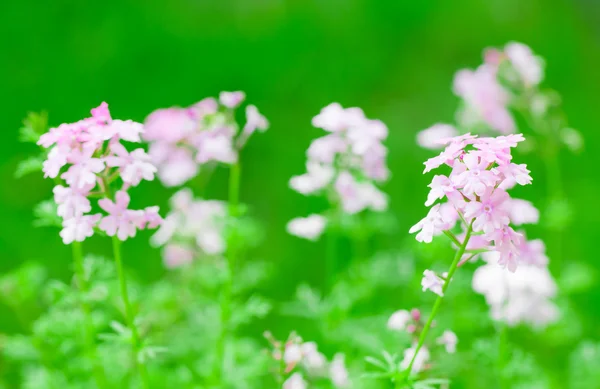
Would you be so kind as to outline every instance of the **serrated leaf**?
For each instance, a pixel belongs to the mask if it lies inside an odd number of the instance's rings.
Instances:
[[[35,157],[30,157],[20,162],[17,166],[15,172],[15,177],[20,178],[31,173],[38,172],[42,172],[43,160],[43,156],[33,156]]]

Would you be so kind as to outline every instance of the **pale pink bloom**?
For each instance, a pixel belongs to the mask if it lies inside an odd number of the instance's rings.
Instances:
[[[256,131],[262,132],[266,131],[269,127],[269,123],[267,119],[259,112],[256,106],[252,105],[248,105],[246,108],[246,123],[243,129],[243,133],[249,135]]]
[[[91,113],[93,118],[97,120],[100,123],[107,123],[112,121],[112,119],[108,108],[108,104],[106,102],[102,102],[98,107],[91,109]]]
[[[538,223],[540,215],[539,210],[530,202],[526,200],[518,199],[514,199],[512,198],[508,200],[508,210],[511,223],[518,226],[524,224],[534,224]]]
[[[194,254],[192,250],[186,246],[175,243],[172,243],[165,246],[162,253],[165,266],[170,269],[176,268],[193,262]]]
[[[133,210],[129,210],[128,206],[130,202],[130,198],[126,191],[118,191],[115,196],[115,202],[106,198],[98,201],[98,205],[110,215],[103,217],[99,224],[99,228],[104,231],[109,236],[116,236],[123,241],[130,237],[136,236],[136,226],[143,215],[143,211]]]
[[[157,168],[150,162],[151,158],[143,149],[139,148],[129,153],[122,144],[115,142],[110,145],[110,149],[113,154],[105,158],[105,163],[111,167],[120,167],[121,173],[121,177],[125,183],[136,186],[140,183],[142,179],[152,181],[157,170]]]
[[[371,147],[362,157],[362,168],[365,175],[369,178],[379,182],[385,181],[389,178],[390,172],[386,165],[387,149],[382,143],[374,143]]]
[[[320,215],[313,214],[305,218],[298,217],[292,220],[287,224],[287,230],[290,234],[306,239],[314,241],[318,239],[322,234],[325,228],[327,222],[326,218]]]
[[[159,109],[151,113],[147,118],[144,125],[145,131],[143,135],[144,139],[148,141],[164,141],[170,143],[174,143],[179,142],[192,135],[197,127],[197,122],[188,109],[180,108],[169,108],[165,109]]]
[[[346,133],[346,137],[349,141],[352,148],[352,152],[358,155],[365,155],[373,146],[378,144],[388,136],[388,128],[381,120],[371,120],[365,119],[356,125],[350,126]]]
[[[201,249],[205,253],[209,255],[218,255],[224,253],[226,248],[226,242],[221,232],[215,229],[205,228],[201,231],[197,233],[196,240],[197,244]]]
[[[519,75],[524,84],[529,87],[538,85],[542,80],[544,76],[543,61],[540,57],[534,55],[531,49],[527,46],[523,44],[515,42],[510,42],[504,47],[504,52]]]
[[[488,64],[483,64],[474,71],[470,70],[461,70],[455,75],[454,84],[454,93],[464,99],[470,109],[477,118],[486,123],[494,129],[503,133],[510,133],[515,131],[515,123],[506,106],[510,97],[506,90],[499,84],[496,78],[496,67]]]
[[[439,210],[440,216],[441,214],[442,223],[439,227],[440,231],[448,230],[452,229],[456,224],[459,218],[459,214],[455,206],[452,202],[441,203]]]
[[[349,378],[349,374],[345,364],[345,356],[342,354],[336,354],[333,359],[329,367],[329,376],[335,388],[345,388],[349,387],[351,383]]]
[[[471,152],[463,156],[462,161],[468,169],[452,178],[455,186],[462,187],[462,192],[468,196],[474,194],[479,196],[483,196],[489,188],[495,187],[499,177],[487,168],[493,163],[485,159],[478,152]]]
[[[458,342],[458,338],[454,332],[449,330],[445,330],[443,334],[437,339],[437,343],[441,345],[444,345],[445,348],[447,353],[454,354],[456,351],[456,346]]]
[[[443,296],[443,286],[445,281],[441,278],[434,272],[430,270],[424,270],[423,277],[421,283],[422,288],[423,292],[429,290],[434,293],[440,296]]]
[[[97,176],[95,175],[105,170],[105,163],[100,159],[96,158],[92,158],[92,151],[82,151],[74,150],[70,157],[72,160],[73,165],[64,173],[61,176],[69,185],[80,189],[96,183]]]
[[[216,161],[231,164],[236,162],[238,157],[237,153],[233,146],[231,137],[224,135],[218,135],[216,136],[205,137],[201,144],[196,157],[196,161],[201,164],[211,161]]]
[[[204,119],[207,115],[211,115],[216,114],[219,108],[219,104],[214,97],[207,97],[198,102],[193,105],[188,109],[193,116],[195,120],[200,120]]]
[[[292,374],[284,383],[283,385],[283,389],[308,389],[308,385],[304,378],[303,378],[301,373],[295,372],[297,373]]]
[[[508,271],[515,272],[519,263],[520,250],[519,250],[524,236],[516,232],[510,226],[505,226],[495,230],[486,237],[494,242],[494,246],[493,250],[499,253],[498,265],[508,268]]]
[[[482,231],[487,234],[489,234],[509,224],[510,220],[508,214],[506,201],[509,199],[509,195],[504,191],[500,189],[493,190],[489,189],[481,196],[480,201],[474,201],[468,202],[465,206],[465,212],[464,217],[468,220],[475,219],[473,223],[473,230],[476,232]]]
[[[192,191],[188,188],[183,188],[177,192],[170,198],[169,202],[171,206],[176,210],[183,211],[187,212],[194,204],[194,196]]]
[[[326,365],[327,361],[324,355],[318,351],[317,344],[314,342],[306,342],[301,345],[303,356],[303,363],[306,368],[310,371],[315,373],[321,371]]]
[[[386,195],[369,182],[357,182],[353,175],[346,171],[342,171],[338,176],[334,184],[336,191],[340,197],[343,209],[345,213],[354,214],[360,212],[368,208],[375,211],[384,211],[387,207],[387,199]]]
[[[430,206],[434,204],[436,200],[441,199],[451,193],[457,191],[453,184],[451,180],[447,177],[443,175],[435,175],[432,180],[432,182],[427,187],[431,188],[424,206]]]
[[[523,238],[519,247],[518,246],[519,256],[519,263],[530,265],[543,267],[548,265],[549,260],[546,254],[546,248],[544,242],[540,239],[528,240]]]
[[[330,134],[313,140],[307,151],[307,157],[311,160],[328,164],[332,164],[336,155],[347,151],[348,146],[346,141],[337,134]]]
[[[445,164],[451,167],[454,165],[454,160],[464,153],[464,147],[467,145],[460,143],[454,143],[454,142],[447,145],[445,149],[437,156],[429,159],[424,163],[425,167],[424,174],[444,164]]]
[[[197,175],[199,170],[198,164],[195,161],[191,151],[187,149],[160,142],[154,142],[149,149],[149,154],[153,163],[158,169],[158,177],[164,185],[169,187],[181,185]]]
[[[436,235],[443,231],[442,228],[446,226],[446,222],[444,221],[440,212],[440,204],[435,204],[429,211],[427,216],[420,221],[409,230],[409,233],[413,233],[417,231],[421,231],[416,235],[416,240],[420,242],[429,243],[432,241],[434,235]]]
[[[135,122],[131,120],[113,120],[108,125],[109,129],[108,130],[113,132],[118,138],[126,141],[138,143],[142,141],[140,136],[144,131],[144,126],[140,123]]]
[[[77,189],[70,187],[65,187],[58,185],[53,188],[55,202],[58,206],[57,210],[57,214],[64,219],[69,219],[76,216],[80,216],[91,211],[91,203],[87,197],[91,188],[90,186],[81,189]]]
[[[80,215],[64,220],[62,224],[63,228],[60,232],[60,236],[62,237],[64,244],[69,244],[74,241],[81,242],[87,238],[92,236],[94,231],[93,228],[101,217],[100,213],[93,215]]]
[[[440,140],[457,136],[459,133],[457,129],[453,126],[448,124],[438,123],[424,130],[420,131],[417,135],[417,142],[421,147],[429,149],[441,149],[445,146],[440,142]]]
[[[143,229],[147,228],[152,229],[159,227],[163,223],[163,218],[159,214],[159,206],[152,206],[144,209],[142,217],[138,220],[138,228]]]
[[[406,330],[406,326],[411,320],[411,314],[406,310],[400,310],[393,313],[388,320],[387,324],[387,328],[391,330],[398,331],[402,331]]]
[[[286,365],[295,365],[301,361],[303,357],[302,349],[300,345],[295,343],[286,344],[283,356],[283,359]]]
[[[232,92],[222,91],[219,96],[219,102],[226,107],[232,109],[237,107],[243,102],[245,98],[245,93],[242,91],[238,91]]]
[[[44,178],[50,177],[51,178],[56,178],[60,172],[61,168],[67,164],[67,160],[68,154],[59,146],[55,146],[49,151],[47,158],[43,163],[42,171],[44,172]]]
[[[339,132],[348,128],[350,124],[348,112],[338,103],[332,103],[322,109],[319,114],[312,119],[312,126],[323,129],[330,132]]]
[[[529,175],[530,171],[527,169],[525,164],[518,165],[513,163],[506,165],[501,165],[494,169],[494,172],[502,177],[503,179],[499,186],[499,188],[507,190],[515,186],[516,184],[523,185],[531,184],[532,180],[531,176]]]
[[[333,167],[316,162],[308,161],[306,165],[307,173],[299,176],[295,176],[290,179],[290,187],[299,193],[306,195],[321,190],[331,182],[335,173]]]
[[[416,354],[415,361],[412,367],[412,371],[408,374],[410,375],[423,371],[425,369],[430,358],[430,353],[426,346],[420,348],[418,353]],[[400,369],[404,370],[408,369],[411,361],[415,355],[417,346],[414,345],[410,348],[405,350],[403,354],[403,359],[400,363]]]
[[[153,235],[151,239],[151,243],[155,246],[161,246],[165,244],[171,240],[175,234],[180,223],[180,218],[175,214],[169,214],[162,222],[157,232]]]

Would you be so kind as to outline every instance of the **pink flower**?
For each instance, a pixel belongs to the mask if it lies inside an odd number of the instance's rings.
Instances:
[[[231,138],[225,135],[218,135],[216,136],[204,137],[195,160],[202,164],[211,161],[217,161],[230,164],[236,162],[238,157],[236,151],[234,150]]]
[[[530,171],[527,169],[525,164],[518,165],[513,163],[506,165],[501,165],[494,169],[494,172],[502,177],[502,183],[498,186],[502,189],[510,189],[516,185],[516,184],[523,185],[531,184],[532,180],[531,176],[529,175]]]
[[[102,102],[101,105],[95,108],[91,109],[91,113],[93,118],[97,120],[100,124],[101,123],[105,124],[112,121],[112,119],[108,108],[108,104],[106,102]]]
[[[518,248],[519,252],[519,257],[518,259],[519,263],[535,266],[543,267],[548,265],[549,260],[546,254],[546,248],[544,243],[541,239],[527,240],[523,238]]]
[[[110,215],[103,217],[99,224],[99,228],[104,231],[110,236],[116,236],[123,241],[130,237],[136,236],[136,226],[139,225],[139,220],[144,217],[143,211],[128,210],[128,206],[130,202],[130,196],[124,191],[118,191],[115,196],[115,203],[107,198],[97,201],[100,207]]]
[[[283,389],[307,389],[308,385],[306,381],[302,377],[301,373],[296,372],[291,375],[283,384]]]
[[[331,103],[331,104],[323,108],[319,114],[312,119],[312,126],[323,129],[330,132],[339,132],[345,130],[350,125],[348,115],[345,109],[338,103]]]
[[[140,135],[144,132],[144,128],[142,124],[129,120],[121,121],[123,120],[112,120],[109,125],[109,130],[113,132],[118,138],[126,141],[138,143],[142,141]]]
[[[446,222],[444,221],[440,212],[440,204],[437,204],[429,210],[428,214],[425,218],[420,221],[409,230],[409,233],[420,231],[416,236],[416,240],[420,242],[431,243],[433,236],[438,234],[442,231],[444,226],[446,226]]]
[[[398,331],[404,331],[411,320],[411,314],[406,310],[400,310],[393,313],[388,320],[387,324],[387,328],[391,330]]]
[[[348,371],[345,365],[345,358],[343,354],[336,354],[333,359],[329,367],[329,376],[335,388],[346,388],[350,387],[351,383]]]
[[[337,154],[345,152],[347,150],[348,146],[345,140],[336,134],[331,134],[326,136],[313,140],[307,151],[307,157],[311,160],[328,164],[332,164]]]
[[[173,243],[165,246],[163,250],[163,257],[165,266],[170,269],[176,268],[190,263],[193,261],[194,255],[193,251],[187,247],[179,244]]]
[[[531,49],[527,46],[523,44],[514,42],[510,42],[505,46],[504,51],[514,68],[519,74],[524,83],[527,87],[538,85],[542,80],[544,76],[543,61],[542,59],[534,55]]]
[[[382,192],[369,182],[357,182],[355,178],[348,171],[343,171],[338,176],[334,184],[336,191],[340,197],[343,209],[346,213],[353,214],[360,212],[368,208],[378,212],[387,209],[387,196]]]
[[[403,359],[399,364],[400,369],[405,370],[409,367],[411,360],[415,357],[411,372],[409,372],[409,375],[423,371],[427,368],[427,363],[430,358],[430,353],[428,349],[424,346],[419,349],[418,353],[416,352],[417,346],[415,343],[411,348],[406,349],[403,353]]]
[[[511,198],[508,202],[508,210],[510,219],[513,224],[518,226],[524,224],[534,224],[538,223],[540,214],[538,210],[535,208],[531,202],[524,200]]]
[[[152,229],[159,227],[163,222],[163,218],[159,214],[159,206],[152,206],[144,209],[143,213],[138,221],[137,226],[139,229],[143,229],[147,228]]]
[[[299,193],[304,194],[310,194],[322,189],[330,183],[331,183],[335,173],[334,169],[328,165],[323,165],[317,162],[308,161],[306,165],[307,169],[307,173],[299,176],[295,176],[290,179],[290,187]]]
[[[454,354],[456,351],[456,346],[458,342],[458,339],[455,333],[449,330],[445,330],[443,334],[437,339],[437,343],[445,346],[446,352],[450,354]]]
[[[509,195],[504,191],[500,189],[493,190],[489,188],[481,197],[480,201],[472,201],[467,203],[465,207],[465,213],[464,215],[467,220],[475,219],[473,223],[473,230],[476,232],[482,231],[488,235],[498,229],[500,229],[509,224],[510,220],[508,216],[506,201],[509,199]]]
[[[43,166],[42,170],[44,173],[44,178],[50,177],[51,178],[56,178],[63,166],[65,166],[67,163],[68,152],[63,151],[61,147],[57,146],[52,148],[48,154],[47,159],[43,162]]]
[[[447,177],[443,175],[436,175],[428,186],[431,189],[428,195],[427,200],[425,203],[425,206],[430,206],[434,204],[436,200],[441,199],[456,190],[451,180]]]
[[[232,109],[237,107],[243,102],[245,98],[245,93],[242,91],[238,91],[232,92],[222,91],[219,96],[219,102],[226,107]]]
[[[256,130],[263,132],[267,130],[269,126],[269,122],[258,110],[256,106],[252,105],[248,105],[246,108],[246,123],[243,129],[243,133],[248,135],[252,134]]]
[[[453,181],[456,186],[463,188],[463,193],[468,196],[475,194],[482,197],[488,188],[493,188],[496,184],[499,178],[491,171],[487,168],[494,162],[484,159],[478,152],[471,152],[463,156],[463,161],[467,169],[453,178]]]
[[[167,109],[159,109],[150,114],[146,120],[144,125],[145,131],[143,135],[144,139],[148,141],[156,141],[158,140],[170,143],[174,143],[182,141],[193,134],[197,125],[196,121],[189,110],[180,108],[169,108]]]
[[[494,247],[493,249],[499,253],[498,264],[512,272],[515,272],[519,263],[520,250],[519,250],[524,236],[516,232],[510,226],[505,226],[495,230],[492,233],[488,234],[488,238],[494,242]]]
[[[92,236],[94,231],[93,228],[101,217],[100,213],[93,215],[81,215],[70,218],[63,221],[63,228],[60,233],[63,240],[64,244],[69,244],[74,241],[81,242],[87,238]]]
[[[305,218],[296,218],[290,221],[287,225],[287,231],[291,234],[303,238],[314,241],[318,239],[322,234],[327,222],[326,218],[320,215],[313,214]]]
[[[417,142],[421,147],[429,149],[441,149],[444,147],[440,140],[446,138],[450,138],[459,135],[458,130],[454,126],[447,124],[438,123],[424,130],[420,131],[417,135]]]
[[[435,274],[437,273],[430,270],[424,270],[423,277],[421,283],[423,292],[429,290],[438,295],[443,297],[443,290],[444,280]]]
[[[136,187],[141,181],[143,179],[150,181],[152,181],[157,170],[155,166],[150,161],[150,156],[141,148],[135,150],[129,153],[122,144],[115,142],[110,145],[110,149],[113,155],[106,157],[105,161],[108,167],[121,167],[121,176],[124,182]]]
[[[152,161],[158,168],[158,176],[163,184],[168,187],[181,185],[197,175],[199,170],[198,164],[196,163],[190,150],[170,145],[166,143],[156,142],[150,145],[149,154]]]
[[[89,186],[85,188],[79,189],[57,185],[53,190],[55,202],[58,206],[57,210],[57,214],[64,219],[69,219],[77,216],[81,216],[86,213],[91,211],[91,205],[89,200],[87,197],[91,188]]]
[[[96,175],[104,170],[105,166],[104,162],[100,159],[92,157],[92,151],[82,151],[74,150],[71,154],[70,158],[71,158],[73,165],[64,173],[60,176],[70,185],[80,189],[96,183],[97,176]]]

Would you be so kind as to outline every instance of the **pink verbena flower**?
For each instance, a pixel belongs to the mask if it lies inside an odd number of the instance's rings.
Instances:
[[[203,165],[217,163],[232,164],[237,162],[239,150],[245,145],[249,137],[256,131],[265,131],[269,125],[267,120],[253,104],[246,107],[246,123],[240,132],[233,110],[240,106],[246,96],[242,91],[235,92],[221,92],[218,102],[215,98],[207,98],[187,108],[173,108],[156,110],[147,117],[145,125],[146,131],[143,137],[150,143],[149,153],[152,163],[158,168],[158,177],[165,186],[178,186],[195,177]]]
[[[421,283],[422,288],[423,292],[429,290],[434,293],[440,296],[443,296],[443,290],[444,280],[441,278],[434,272],[430,270],[424,270],[423,277]]]
[[[151,158],[144,150],[140,148],[133,151],[131,153],[127,151],[123,145],[117,142],[115,142],[110,145],[111,154],[104,159],[107,166],[120,168],[121,176],[124,182],[133,186],[137,186],[142,180],[152,181],[157,170],[157,168],[150,162]]]
[[[69,244],[74,241],[81,242],[93,235],[93,228],[101,217],[100,213],[93,215],[76,215],[63,221],[63,228],[60,233],[60,235],[63,240],[64,244]]]
[[[109,214],[100,221],[99,228],[104,231],[110,236],[116,236],[121,240],[125,240],[129,237],[135,237],[140,219],[144,217],[144,212],[139,210],[129,210],[130,197],[125,191],[120,191],[116,193],[114,202],[109,199],[102,199],[98,201],[100,207]]]

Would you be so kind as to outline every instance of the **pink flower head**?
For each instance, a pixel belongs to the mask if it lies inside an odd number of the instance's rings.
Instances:
[[[489,188],[493,188],[499,180],[496,174],[488,169],[495,162],[485,159],[483,155],[477,152],[471,152],[463,156],[462,160],[467,169],[453,178],[453,181],[456,186],[464,188],[461,190],[465,195],[470,196],[474,194],[482,197]]]
[[[443,296],[443,290],[444,280],[435,274],[437,273],[430,270],[424,270],[423,277],[421,283],[423,292],[429,290],[434,293],[440,296]]]

